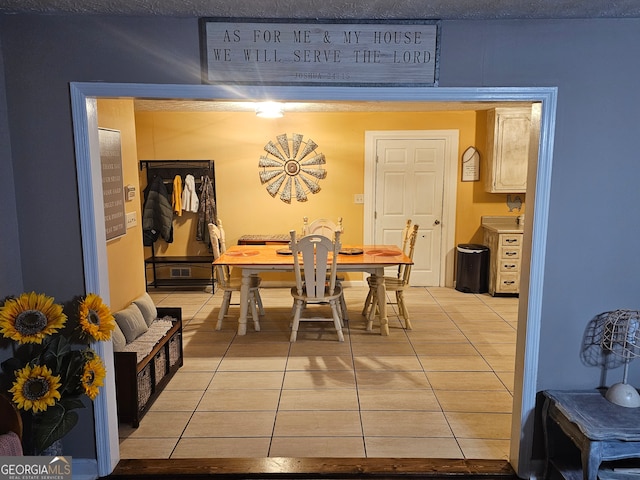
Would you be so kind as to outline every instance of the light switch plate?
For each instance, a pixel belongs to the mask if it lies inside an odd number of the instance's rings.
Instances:
[[[354,203],[357,204],[364,204],[364,194],[354,194]]]
[[[137,218],[135,210],[134,212],[130,212],[126,214],[126,225],[127,229],[133,227],[137,225]]]

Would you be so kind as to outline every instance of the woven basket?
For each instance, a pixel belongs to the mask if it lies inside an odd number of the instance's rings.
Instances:
[[[167,373],[167,361],[166,350],[164,347],[154,356],[154,373],[155,371],[154,380],[156,387],[162,379]]]
[[[181,335],[182,334],[178,333],[173,336],[169,342],[169,362],[171,368],[178,363],[181,357]]]
[[[138,373],[137,377],[138,389],[138,410],[144,407],[149,399],[151,395],[153,390],[151,369],[152,365],[150,362],[142,371]]]

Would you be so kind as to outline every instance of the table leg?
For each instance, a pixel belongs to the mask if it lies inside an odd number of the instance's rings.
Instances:
[[[551,473],[551,458],[554,451],[554,447],[552,443],[553,439],[550,432],[552,419],[549,416],[550,401],[547,397],[543,403],[542,412],[542,423],[546,458],[544,473],[542,478],[545,480],[549,480]]]
[[[386,289],[384,278],[384,268],[380,268],[382,269],[377,269],[375,274],[377,277],[377,293],[378,307],[380,319],[380,323],[381,335],[385,336],[389,336],[389,330],[387,312]],[[373,305],[372,308],[376,308]]]
[[[601,442],[593,441],[589,441],[583,447],[581,451],[581,458],[583,473],[583,480],[597,480],[599,467],[602,461],[602,446]]]
[[[243,269],[242,274],[240,294],[240,315],[238,321],[238,335],[245,335],[247,331],[247,319],[249,304],[249,296],[251,277],[250,273],[247,269]]]

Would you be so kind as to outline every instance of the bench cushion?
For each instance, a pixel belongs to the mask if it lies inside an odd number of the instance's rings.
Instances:
[[[127,352],[135,352],[137,356],[137,363],[140,363],[153,349],[163,338],[166,333],[170,330],[173,325],[173,321],[167,317],[166,318],[155,320],[149,328],[133,342],[127,344],[122,351]]]
[[[148,293],[144,291],[144,293],[134,300],[133,303],[138,306],[148,327],[154,321],[158,316],[157,309],[152,299]]]
[[[137,305],[132,304],[122,310],[115,312],[114,315],[116,322],[120,328],[126,339],[127,343],[131,343],[138,337],[147,331],[148,327],[140,310]]]

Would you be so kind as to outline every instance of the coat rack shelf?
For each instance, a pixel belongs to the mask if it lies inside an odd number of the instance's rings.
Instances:
[[[150,247],[151,254],[144,259],[145,267],[145,280],[147,288],[152,287],[178,286],[185,287],[200,287],[211,285],[215,293],[215,282],[212,263],[213,255],[184,255],[180,256],[168,255],[157,255],[154,243]],[[213,195],[215,200],[215,169],[213,160],[140,160],[140,171],[146,171],[147,186],[157,176],[161,177],[170,196],[173,189],[173,179],[177,174],[184,179],[187,174],[194,175],[196,190],[199,190],[202,180],[206,176],[210,177],[213,187]],[[206,268],[210,273],[207,278],[191,277],[191,268],[196,269]],[[159,269],[169,269],[170,277],[159,277]]]

